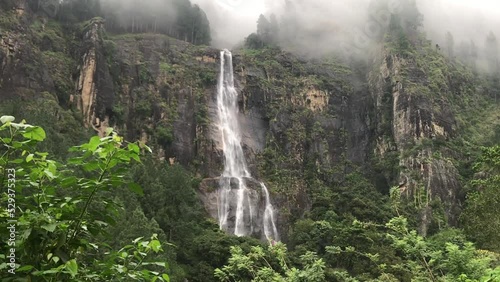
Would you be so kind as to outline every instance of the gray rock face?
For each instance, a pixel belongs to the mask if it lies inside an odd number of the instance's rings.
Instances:
[[[378,120],[376,153],[383,158],[392,151],[397,151],[399,155],[399,176],[401,193],[410,198],[416,198],[422,211],[420,230],[421,234],[426,235],[429,228],[432,209],[429,205],[432,200],[439,199],[443,206],[448,223],[452,225],[457,224],[457,216],[460,210],[459,194],[461,190],[458,172],[451,161],[446,161],[445,156],[452,157],[453,153],[433,145],[434,143],[446,141],[455,135],[455,117],[445,99],[436,101],[431,97],[425,95],[423,91],[427,91],[427,87],[429,79],[425,73],[421,71],[415,62],[395,55],[384,53],[378,72],[372,72],[370,84],[378,112]],[[384,123],[383,113],[387,105],[391,105],[392,114],[390,118],[390,132],[379,126]],[[388,95],[387,90],[390,89],[392,106],[389,101],[384,101],[384,95]],[[390,133],[387,137],[382,139],[381,132]],[[449,89],[442,89],[443,93],[449,92]],[[403,72],[407,73],[403,80],[402,76]],[[420,88],[414,88],[417,84]]]
[[[83,47],[79,69],[79,76],[77,84],[76,103],[84,118],[85,125],[94,128],[103,137],[108,125],[107,120],[109,119],[107,115],[113,107],[115,94],[114,86],[106,60],[102,36],[104,21],[97,19],[90,22],[83,37]]]
[[[30,38],[22,34],[27,30],[21,25],[10,31],[0,31],[0,99],[4,99],[13,97],[32,98],[36,98],[38,93],[45,91],[53,92],[54,88],[54,83],[52,78],[41,57],[40,50],[33,48]],[[18,15],[19,21],[27,21],[26,16],[23,14]]]

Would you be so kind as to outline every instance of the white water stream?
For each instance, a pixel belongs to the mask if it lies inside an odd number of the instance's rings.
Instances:
[[[227,232],[231,232],[238,236],[249,236],[253,235],[255,229],[263,229],[266,240],[275,241],[279,240],[278,232],[276,226],[274,211],[269,194],[268,190],[264,183],[260,183],[261,189],[261,194],[265,199],[265,207],[260,207],[259,202],[252,196],[259,192],[248,188],[246,182],[247,179],[253,179],[248,169],[241,142],[241,133],[238,118],[238,107],[237,103],[238,95],[234,83],[232,60],[232,56],[231,52],[224,49],[221,53],[220,73],[217,92],[217,103],[219,122],[219,131],[220,131],[224,155],[224,170],[221,177],[218,202],[218,216],[220,228]],[[235,218],[232,220],[233,213]],[[234,229],[232,226],[234,220]],[[262,211],[258,209],[265,209]]]

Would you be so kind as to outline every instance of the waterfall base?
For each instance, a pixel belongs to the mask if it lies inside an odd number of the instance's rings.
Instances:
[[[234,177],[218,177],[203,180],[200,186],[200,196],[205,208],[213,219],[220,221],[219,213],[221,186],[221,182],[228,182],[230,190],[226,196],[229,201],[229,207],[227,213],[227,220],[225,226],[221,226],[222,229],[231,234],[235,234],[239,236],[249,236],[265,240],[269,240],[280,241],[277,235],[276,226],[271,222],[275,219],[268,218],[270,214],[268,201],[265,190],[263,190],[262,183],[250,177],[244,177],[242,179],[246,188],[246,193],[245,198],[250,201],[244,205],[253,211],[248,210],[245,214],[249,215],[252,214],[252,217],[248,216],[243,220],[245,226],[244,230],[248,230],[247,234],[236,234],[236,218],[238,193],[241,193],[239,179]]]

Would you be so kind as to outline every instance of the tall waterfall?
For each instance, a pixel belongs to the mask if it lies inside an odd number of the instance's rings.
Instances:
[[[260,197],[255,197],[259,192],[246,185],[251,181],[255,182],[248,169],[241,142],[241,133],[238,118],[238,107],[237,102],[238,94],[235,88],[233,75],[232,56],[231,52],[223,49],[220,60],[220,73],[217,92],[217,102],[219,125],[224,155],[224,170],[220,179],[220,184],[218,200],[218,216],[220,228],[225,231],[240,236],[249,236],[260,230],[267,240],[279,240],[274,213],[268,190],[264,183],[260,183],[261,190]],[[263,210],[255,199],[264,196]]]

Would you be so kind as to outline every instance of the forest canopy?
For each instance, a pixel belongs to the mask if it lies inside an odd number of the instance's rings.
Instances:
[[[35,11],[43,11],[49,16],[55,17],[64,21],[75,22],[89,20],[95,17],[103,17],[106,21],[106,27],[108,32],[115,33],[158,33],[165,34],[198,45],[202,44],[209,45],[211,41],[210,28],[210,24],[205,13],[198,5],[194,5],[188,0],[147,0],[143,1],[133,0],[63,0],[59,2],[51,0],[29,0],[30,7]]]

